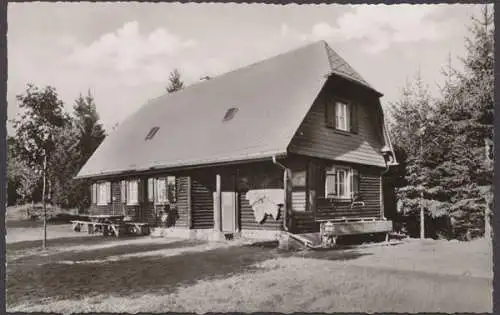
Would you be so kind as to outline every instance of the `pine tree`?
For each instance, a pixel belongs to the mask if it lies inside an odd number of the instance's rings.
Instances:
[[[79,149],[77,159],[74,163],[76,167],[71,170],[71,178],[75,176],[79,170],[87,161],[106,137],[106,133],[98,115],[94,98],[89,90],[87,94],[84,98],[81,94],[75,101],[74,110],[74,125],[77,133],[76,137]],[[68,199],[69,204],[76,206],[81,210],[84,209],[90,205],[90,194],[88,188],[88,182],[84,180],[74,181],[72,178],[68,186],[71,193]]]
[[[439,150],[439,139],[435,131],[437,127],[437,119],[428,88],[423,83],[419,72],[414,81],[407,84],[403,90],[401,100],[391,105],[390,110],[391,117],[390,130],[395,141],[396,151],[398,151],[398,160],[401,164],[397,172],[392,173],[392,176],[399,176],[396,180],[399,209],[404,215],[412,218],[421,211],[422,206],[426,216],[430,215],[436,217],[444,215],[445,204],[436,191],[436,183],[431,180],[433,170],[442,157],[442,150]]]
[[[169,80],[169,85],[166,89],[168,93],[173,93],[180,90],[184,88],[184,84],[181,78],[179,71],[176,69],[175,69],[170,73]]]
[[[80,94],[76,100],[73,109],[73,114],[70,118],[70,123],[54,132],[54,138],[58,144],[50,160],[50,165],[58,165],[57,172],[53,174],[53,202],[64,208],[72,208],[77,207],[82,210],[89,205],[90,199],[87,182],[73,179],[84,164],[97,148],[103,140],[105,136],[104,128],[100,122],[93,96],[89,91],[85,97]]]
[[[423,204],[427,213],[435,217],[450,218],[451,228],[447,230],[451,237],[466,239],[482,235],[490,230],[491,209],[493,201],[492,184],[493,164],[491,160],[493,130],[494,44],[493,15],[489,6],[485,6],[481,18],[473,18],[470,36],[466,40],[467,56],[462,59],[465,71],[458,71],[452,66],[450,55],[448,68],[442,70],[447,79],[445,85],[441,90],[441,96],[430,107],[417,77],[415,84],[404,89],[401,100],[392,106],[392,118],[391,131],[395,140],[396,149],[402,157],[401,166],[395,174],[399,176],[399,205],[411,215]],[[426,131],[419,136],[414,132],[424,126]],[[433,114],[426,117],[425,112]]]
[[[494,38],[493,13],[490,5],[484,5],[481,17],[472,17],[473,22],[470,31],[470,37],[466,39],[467,56],[462,60],[464,64],[464,72],[459,74],[459,80],[458,97],[467,115],[456,122],[461,126],[464,135],[463,140],[469,148],[469,160],[471,183],[477,193],[473,196],[475,198],[470,208],[469,216],[474,224],[474,234],[484,234],[484,230],[491,231],[491,226],[485,227],[491,216],[490,210],[493,198],[492,185],[493,165],[487,158],[487,149],[485,144],[493,143],[494,103]]]
[[[76,127],[79,131],[79,145],[81,149],[81,160],[77,163],[81,166],[86,162],[101,143],[106,135],[103,125],[100,122],[100,118],[98,114],[94,98],[89,90],[88,93],[84,98],[81,94],[75,101],[75,104],[73,108],[74,112],[74,122]]]
[[[452,222],[454,237],[465,239],[481,235],[488,229],[489,214],[488,209],[492,203],[492,195],[491,185],[493,166],[486,157],[485,143],[492,143],[493,117],[493,42],[492,15],[486,5],[483,11],[482,19],[473,18],[473,24],[471,28],[471,37],[466,40],[467,55],[462,61],[464,65],[464,71],[460,72],[453,68],[451,64],[445,69],[446,83],[442,90],[442,97],[438,104],[439,128],[437,133],[442,135],[441,144],[445,149],[442,161],[436,167],[434,171],[439,194],[445,197],[449,204],[447,212]]]

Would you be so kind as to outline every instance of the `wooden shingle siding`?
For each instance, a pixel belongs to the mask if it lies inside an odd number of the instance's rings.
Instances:
[[[213,208],[214,201],[213,198],[213,192],[215,189],[215,176],[211,177],[207,176],[191,176],[191,189],[192,225],[192,229],[210,229],[214,227]]]
[[[320,228],[319,222],[316,222],[314,218],[314,214],[309,212],[294,212],[293,215],[292,225],[290,228],[292,233],[310,233],[319,232]]]
[[[380,151],[383,145],[383,140],[381,136],[380,120],[377,115],[378,100],[374,97],[368,97],[354,86],[341,82],[329,82],[324,88],[305,117],[301,125],[297,131],[288,148],[289,152],[313,157],[384,167],[385,165],[384,159]],[[327,126],[325,115],[326,103],[334,97],[338,97],[352,101],[356,104],[357,134],[339,132]]]

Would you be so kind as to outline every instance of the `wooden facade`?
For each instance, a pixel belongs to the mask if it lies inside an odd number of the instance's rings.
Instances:
[[[330,160],[342,161],[365,165],[376,165],[384,168],[384,160],[380,152],[383,142],[382,128],[383,124],[378,109],[378,99],[365,90],[344,80],[333,79],[327,83],[312,106],[296,133],[289,146],[288,150],[293,153]],[[345,132],[336,130],[327,126],[326,117],[326,106],[337,99],[344,100],[356,107],[354,120],[357,128],[351,132]]]
[[[391,150],[385,133],[382,109],[379,100],[380,94],[358,79],[358,75],[349,78],[332,74],[337,69],[326,69],[320,59],[328,56],[328,61],[332,64],[332,53],[325,43],[307,48],[302,53],[273,61],[288,60],[279,66],[282,71],[290,70],[290,66],[297,65],[294,58],[298,58],[304,68],[294,74],[295,81],[302,82],[305,75],[309,76],[309,85],[298,84],[296,89],[308,88],[294,98],[278,89],[269,89],[268,93],[276,93],[277,105],[284,107],[273,113],[267,107],[258,109],[256,105],[265,106],[271,100],[259,90],[256,95],[263,98],[241,107],[233,119],[225,120],[216,116],[213,108],[203,115],[196,112],[198,124],[206,124],[207,134],[195,137],[193,133],[174,132],[168,128],[194,125],[189,119],[184,125],[174,121],[169,124],[163,122],[156,138],[145,141],[139,135],[135,141],[152,155],[166,155],[162,163],[171,163],[169,167],[148,164],[152,160],[141,155],[133,156],[134,161],[142,161],[141,167],[133,164],[138,170],[127,171],[131,176],[100,176],[102,180],[111,182],[111,199],[104,205],[91,204],[90,212],[94,214],[123,214],[155,226],[159,225],[158,214],[161,208],[175,216],[169,226],[186,230],[214,230],[220,233],[237,233],[247,231],[278,231],[287,230],[293,233],[311,233],[320,231],[320,224],[326,220],[385,220],[383,191],[382,176],[388,165],[387,152]],[[205,93],[201,83],[189,95],[189,89],[172,96],[172,103],[179,105],[174,112],[180,118],[195,119],[189,115],[180,115],[190,103],[195,103],[204,95],[213,101],[214,106],[221,106],[221,100],[233,103],[232,95],[225,86],[220,101],[212,89]],[[175,203],[160,206],[147,197],[151,195],[147,184],[150,177],[175,176]],[[123,201],[121,181],[140,179],[137,205],[128,205]],[[127,138],[135,135],[135,125],[131,124],[123,132],[122,143],[106,143],[111,154],[126,147]],[[180,153],[160,150],[159,144],[170,143],[172,147],[186,146],[195,141],[206,141],[192,147],[198,151],[192,157],[189,148],[179,149]],[[252,75],[262,75],[262,80],[277,71],[259,70],[264,64],[252,68]],[[149,106],[138,119],[156,119],[158,115]],[[103,152],[96,160],[95,165],[108,165],[105,170],[110,168]],[[251,99],[246,84],[240,91],[244,100]],[[290,113],[282,114],[291,102],[296,102]],[[284,125],[283,129],[267,135],[276,125]],[[302,103],[311,101],[307,112]],[[266,128],[259,125],[259,119],[265,120]],[[277,83],[286,84],[286,75]],[[255,134],[252,139],[242,131]],[[189,157],[185,165],[178,162]],[[228,109],[218,108],[222,115]],[[289,117],[293,122],[279,120]],[[215,78],[206,84],[216,84]],[[228,85],[235,83],[220,79]],[[238,134],[233,139],[227,135]],[[326,46],[328,54],[323,54]],[[158,105],[158,110],[166,109]],[[121,160],[125,155],[117,155]],[[171,115],[162,115],[166,119]]]
[[[234,232],[249,230],[257,230],[280,231],[284,229],[283,222],[285,208],[281,207],[276,218],[267,215],[260,223],[256,219],[255,212],[246,195],[249,191],[255,189],[283,189],[283,205],[285,201],[283,178],[283,170],[277,165],[271,161],[219,168],[219,172],[212,169],[202,169],[176,178],[177,201],[174,207],[176,214],[172,227],[199,230],[207,230],[214,229],[216,173],[226,174],[234,174],[235,185],[221,185],[221,190],[234,191],[237,200],[236,211],[237,228]],[[383,203],[381,192],[381,176],[383,169],[371,166],[352,164],[347,164],[359,170],[359,194],[363,204],[353,206],[352,200],[337,200],[325,197],[325,168],[335,162],[327,160],[296,155],[279,161],[290,169],[291,183],[289,218],[292,225],[287,228],[294,233],[308,233],[319,232],[320,220],[349,218],[371,218],[379,220],[384,218]],[[155,210],[155,205],[147,199],[147,185],[140,185],[142,200],[138,205],[131,206],[122,202],[120,186],[121,179],[112,181],[112,202],[107,205],[92,205],[90,210],[92,214],[122,214],[130,216],[137,221],[146,222],[154,226],[160,225]],[[141,183],[147,182],[147,177],[141,177]]]

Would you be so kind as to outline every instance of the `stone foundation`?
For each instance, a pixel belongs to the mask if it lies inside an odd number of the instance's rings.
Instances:
[[[210,241],[226,241],[225,233],[215,231],[211,229],[202,229],[170,228],[164,228],[156,227],[151,229],[151,237],[170,237],[177,238],[194,239]],[[247,239],[265,241],[273,241],[280,240],[282,237],[283,231],[259,230],[243,230],[243,231],[232,233],[232,239]]]

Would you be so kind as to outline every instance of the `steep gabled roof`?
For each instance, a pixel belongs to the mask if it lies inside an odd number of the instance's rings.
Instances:
[[[289,143],[329,76],[335,74],[363,85],[373,90],[364,79],[324,42],[320,41],[279,55],[199,83],[191,85],[180,91],[151,100],[123,122],[116,130],[107,137],[80,171],[77,177],[82,178],[152,169],[171,168],[263,158],[275,155],[286,154]],[[229,115],[230,119],[223,119]]]

